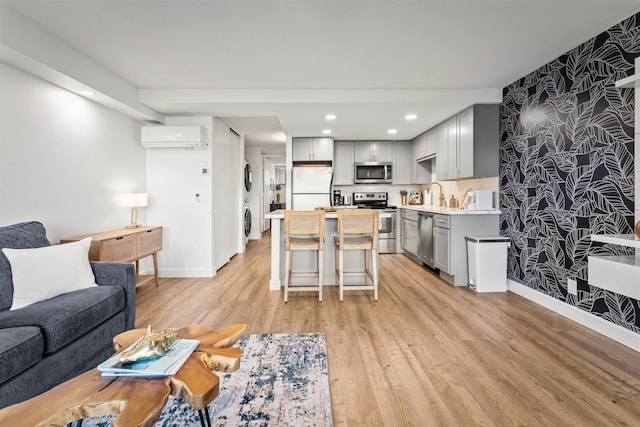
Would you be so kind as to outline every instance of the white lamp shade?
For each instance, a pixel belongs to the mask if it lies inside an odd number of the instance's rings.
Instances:
[[[121,205],[124,207],[136,208],[139,207],[146,207],[148,204],[148,198],[146,193],[125,193],[121,195]]]

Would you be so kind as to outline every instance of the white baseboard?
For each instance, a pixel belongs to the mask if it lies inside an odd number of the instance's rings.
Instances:
[[[212,269],[165,269],[159,268],[159,278],[196,278],[203,277],[210,278],[216,276],[216,271]],[[141,268],[141,274],[146,275],[153,275],[154,273],[153,269],[148,269],[142,270]]]
[[[640,335],[627,329],[571,305],[563,302],[543,293],[511,280],[508,280],[508,290],[517,294],[576,322],[634,350],[640,352]]]

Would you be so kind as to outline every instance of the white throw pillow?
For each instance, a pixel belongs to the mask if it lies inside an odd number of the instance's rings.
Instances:
[[[81,241],[45,247],[28,249],[14,249],[6,248],[2,249],[11,266],[14,291],[11,311],[63,294],[90,287],[96,286],[95,278],[88,259],[88,253],[92,238],[86,238]]]

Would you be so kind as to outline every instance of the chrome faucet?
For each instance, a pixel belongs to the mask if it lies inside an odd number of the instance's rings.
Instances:
[[[439,206],[442,207],[444,206],[445,198],[441,184],[437,182],[434,182],[427,185],[427,191],[429,191],[430,193],[432,185],[436,184],[439,187],[440,191],[439,202]]]

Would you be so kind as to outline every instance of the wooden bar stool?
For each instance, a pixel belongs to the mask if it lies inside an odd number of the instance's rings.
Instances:
[[[336,251],[336,279],[340,288],[340,301],[343,301],[344,290],[374,290],[374,300],[378,301],[378,261],[377,256],[378,228],[378,210],[356,210],[338,210],[338,231],[339,235],[335,237]],[[365,263],[363,272],[344,272],[344,250],[363,250]],[[344,276],[364,276],[364,285],[344,285]],[[369,279],[372,284],[367,284]]]
[[[286,210],[284,214],[285,248],[286,252],[285,261],[284,294],[284,302],[288,302],[288,291],[313,291],[317,290],[319,294],[319,301],[322,301],[323,249],[324,243],[325,221],[325,214],[323,210],[309,211],[296,211]],[[292,251],[318,251],[318,272],[312,272],[292,273]],[[317,286],[288,286],[291,278],[300,276],[318,276],[318,282]]]

